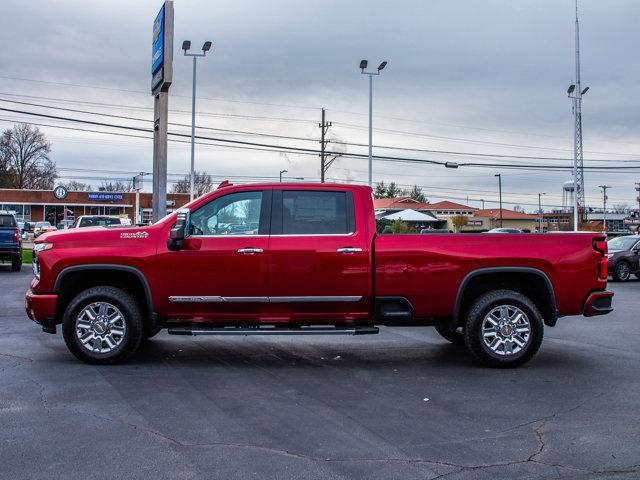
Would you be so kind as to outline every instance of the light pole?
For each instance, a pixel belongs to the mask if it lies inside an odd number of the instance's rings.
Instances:
[[[286,170],[281,170],[279,173],[279,180],[281,184],[282,182],[282,177],[283,173],[288,173],[288,171]]]
[[[369,148],[368,163],[369,161],[368,170],[368,185],[372,188],[372,109],[373,105],[372,94],[372,79],[374,75],[380,75],[380,73],[386,66],[388,62],[386,61],[381,62],[376,72],[369,72],[365,71],[368,65],[368,61],[364,58],[360,63],[359,67],[361,70],[361,74],[369,75]]]
[[[500,226],[502,229],[503,225],[503,217],[502,196],[502,189],[501,174],[496,174],[493,176],[498,177],[499,185],[499,199],[500,219]]]
[[[192,98],[192,115],[191,138],[191,154],[190,177],[190,201],[194,200],[195,185],[194,162],[195,140],[195,114],[196,92],[196,73],[197,57],[204,57],[211,48],[213,42],[209,41],[204,42],[202,49],[202,53],[188,53],[192,44],[188,39],[182,42],[182,49],[185,56],[193,58]]]
[[[541,202],[541,197],[542,195],[546,195],[546,193],[542,192],[543,193],[538,193],[539,201],[539,212],[540,218],[539,233],[543,233],[543,212]]]
[[[480,199],[482,206],[482,210],[486,209],[485,208],[485,201],[484,199]]]
[[[607,189],[611,188],[611,186],[605,185],[599,185],[599,188],[601,188],[603,193],[603,232],[605,233],[607,232],[606,219],[606,208],[608,197],[606,193]]]

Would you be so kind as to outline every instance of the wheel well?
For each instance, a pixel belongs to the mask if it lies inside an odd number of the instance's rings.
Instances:
[[[62,316],[68,304],[78,293],[92,287],[101,286],[109,286],[121,289],[125,291],[134,297],[138,303],[142,311],[143,319],[149,319],[152,313],[150,300],[147,286],[137,273],[133,271],[116,269],[99,269],[84,268],[79,270],[71,271],[67,273],[61,273],[62,277],[56,281],[56,290],[60,295],[56,316],[58,321],[62,321]]]
[[[539,309],[546,325],[554,326],[558,316],[553,289],[549,279],[541,272],[532,271],[497,271],[475,274],[464,280],[458,295],[454,319],[454,326],[458,326],[463,323],[467,311],[475,299],[486,292],[498,289],[506,289],[516,291],[530,298]]]

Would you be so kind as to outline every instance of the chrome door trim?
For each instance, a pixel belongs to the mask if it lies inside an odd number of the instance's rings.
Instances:
[[[361,300],[363,296],[280,296],[276,297],[269,297],[270,303],[278,303],[307,302],[356,302]]]
[[[234,297],[212,296],[170,296],[169,301],[173,303],[221,303],[225,302],[232,303],[288,303],[301,302],[305,303],[312,302],[357,302],[361,300],[363,296],[289,296],[267,297]]]
[[[212,296],[170,296],[169,301],[173,303],[221,303],[225,302],[234,303],[268,303],[268,297],[234,297]]]

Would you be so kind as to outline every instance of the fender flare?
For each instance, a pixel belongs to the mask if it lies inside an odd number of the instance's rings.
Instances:
[[[466,275],[460,284],[457,292],[451,321],[453,326],[459,326],[460,312],[464,291],[470,281],[479,275],[501,273],[524,273],[533,274],[541,278],[544,282],[547,288],[547,292],[551,301],[552,318],[549,318],[546,324],[550,326],[554,326],[559,316],[556,303],[555,292],[553,285],[547,274],[543,271],[537,268],[529,267],[490,267],[473,270]]]
[[[153,298],[149,284],[144,274],[138,269],[131,266],[115,264],[84,264],[82,265],[69,266],[61,270],[57,276],[54,285],[54,292],[58,293],[62,293],[60,290],[65,276],[76,271],[97,270],[108,270],[121,271],[133,274],[139,279],[143,287],[148,314],[152,321],[155,321],[156,314],[154,313],[153,304]]]

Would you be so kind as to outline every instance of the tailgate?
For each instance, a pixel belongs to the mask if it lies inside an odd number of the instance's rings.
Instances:
[[[12,247],[17,245],[13,242],[14,228],[0,227],[0,247]]]

